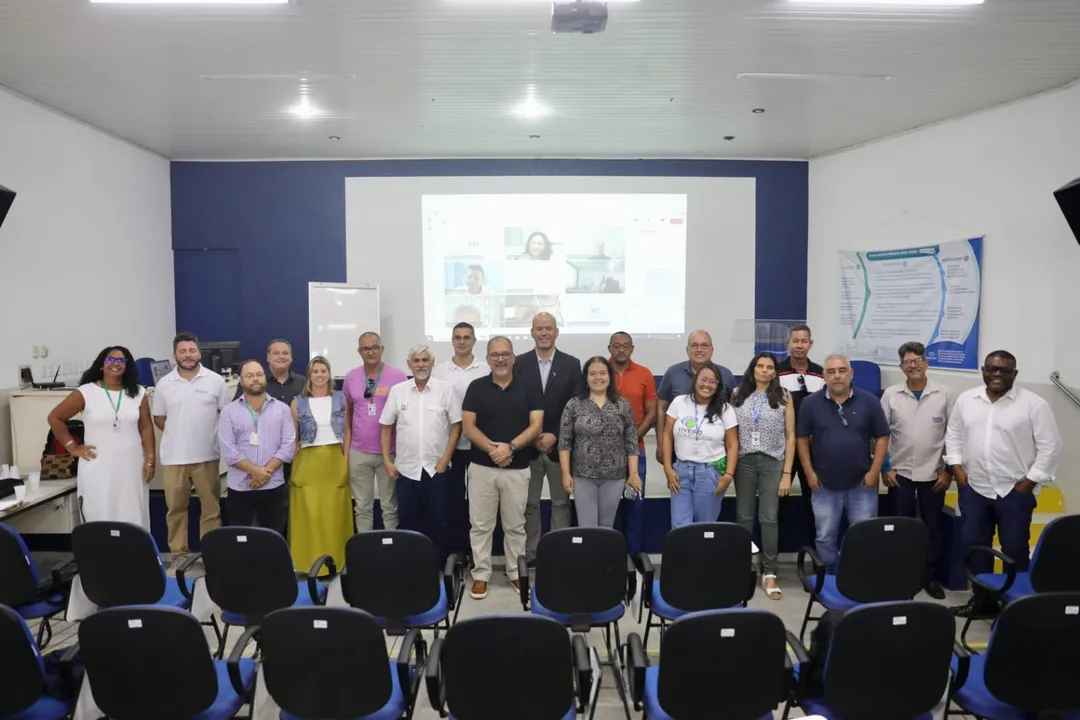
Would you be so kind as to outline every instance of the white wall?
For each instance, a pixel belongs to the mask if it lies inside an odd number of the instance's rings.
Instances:
[[[106,344],[124,344],[137,356],[168,357],[175,319],[169,164],[165,159],[0,90],[0,183],[19,193],[0,232],[0,389],[18,385],[18,365],[33,364],[36,378],[62,367],[61,379],[77,381],[79,372]],[[0,432],[0,459],[7,463],[10,436]],[[49,347],[49,358],[35,361],[31,350],[36,344]]]
[[[1066,439],[1080,435],[1080,414],[1049,381],[1050,371],[1059,370],[1067,383],[1080,388],[1080,336],[1074,319],[1080,303],[1080,249],[1051,193],[1080,174],[1080,146],[1074,133],[1080,125],[1080,85],[812,161],[810,170],[808,293],[808,320],[814,332],[816,355],[823,356],[836,346],[838,250],[894,249],[985,234],[980,337],[980,353],[1003,347],[1018,356],[1019,383],[1045,396],[1053,405]],[[1080,510],[1080,451],[1067,449],[1060,473],[1062,486],[1075,511]],[[937,378],[963,389],[982,382],[975,373],[937,372]],[[900,381],[899,371],[886,373],[887,381]]]

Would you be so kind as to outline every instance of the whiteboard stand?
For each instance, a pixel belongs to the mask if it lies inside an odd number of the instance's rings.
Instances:
[[[321,355],[329,361],[334,379],[343,378],[348,372],[363,363],[357,351],[359,334],[366,332],[380,332],[379,286],[375,285],[353,285],[342,283],[327,283],[309,282],[309,358]]]

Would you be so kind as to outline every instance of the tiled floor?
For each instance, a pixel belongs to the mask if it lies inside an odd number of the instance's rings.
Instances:
[[[777,614],[791,631],[797,635],[806,605],[807,596],[799,586],[793,565],[780,565],[780,583],[785,592],[783,599],[776,601],[770,600],[759,590],[750,604],[754,607],[766,609]],[[520,612],[521,608],[517,594],[505,576],[498,575],[493,578],[488,597],[480,601],[472,600],[466,593],[458,619],[493,613]],[[618,720],[625,717],[611,674],[607,671],[595,716],[596,720]],[[64,647],[76,641],[77,627],[74,623],[54,622],[54,639],[49,649]],[[643,625],[637,622],[637,602],[620,623],[620,630],[624,641],[631,632],[643,633]],[[414,718],[418,720],[434,720],[440,716],[428,704],[425,691],[422,687]],[[989,624],[980,622],[972,627],[968,640],[977,647],[988,639]],[[966,601],[968,593],[949,593],[944,603],[952,605]],[[657,662],[658,637],[654,634],[650,639],[651,662]],[[597,630],[589,636],[590,643],[600,651],[603,647],[602,638]],[[790,717],[802,717],[801,713],[795,708]],[[213,640],[212,632],[207,629],[208,639]],[[930,600],[926,595],[920,595],[919,599]],[[778,719],[781,713],[779,709],[775,714]],[[240,634],[233,632],[232,639]],[[388,641],[388,647],[393,647],[393,643]],[[639,714],[631,712],[635,719]],[[32,628],[36,633],[36,622]]]

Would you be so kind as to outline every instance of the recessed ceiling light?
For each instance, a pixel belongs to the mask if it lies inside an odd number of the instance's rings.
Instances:
[[[535,97],[535,89],[531,85],[527,91],[525,99],[513,108],[513,113],[519,117],[528,120],[539,119],[549,114],[550,110]]]
[[[94,4],[131,4],[154,5],[261,5],[286,4],[291,0],[88,0]]]
[[[297,105],[290,108],[289,112],[302,119],[310,119],[320,114],[318,109],[311,104],[308,96],[303,95]]]
[[[985,0],[788,0],[790,4],[809,5],[849,6],[856,7],[889,6],[932,7],[973,6],[983,4]]]
[[[765,112],[765,108],[756,108],[751,111],[755,114],[761,114]]]
[[[338,141],[341,139],[340,136],[334,135],[332,135],[328,137],[329,140],[334,141]]]

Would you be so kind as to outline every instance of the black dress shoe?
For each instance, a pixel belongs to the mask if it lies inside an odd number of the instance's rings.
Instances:
[[[946,594],[943,588],[939,582],[933,579],[931,579],[926,582],[925,589],[926,593],[932,598],[938,600],[945,600]]]
[[[997,602],[984,596],[974,595],[964,606],[955,606],[950,608],[955,616],[974,619],[992,619],[996,617],[999,609]]]

